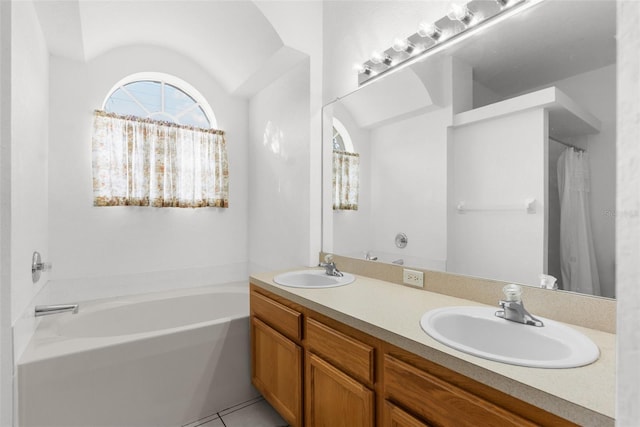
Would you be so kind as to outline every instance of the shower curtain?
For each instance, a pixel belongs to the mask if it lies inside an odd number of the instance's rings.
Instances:
[[[560,199],[560,235],[560,252],[563,289],[572,291],[596,295],[600,295],[600,285],[593,244],[589,207],[589,191],[590,186],[588,154],[569,148],[562,153],[558,161],[558,183]]]

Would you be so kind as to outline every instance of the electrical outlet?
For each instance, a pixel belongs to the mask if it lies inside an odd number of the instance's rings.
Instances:
[[[404,284],[420,288],[422,288],[424,284],[424,273],[422,272],[409,269],[403,269],[403,282]]]

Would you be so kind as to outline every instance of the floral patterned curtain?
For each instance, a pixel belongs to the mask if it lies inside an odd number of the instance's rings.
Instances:
[[[94,206],[209,207],[228,207],[228,163],[224,131],[204,129],[130,116],[123,116],[98,110],[94,114],[94,122],[92,142]]]
[[[358,210],[359,179],[359,154],[340,151],[333,151],[333,210]]]

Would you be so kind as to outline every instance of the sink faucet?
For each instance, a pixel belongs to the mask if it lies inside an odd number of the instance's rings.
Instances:
[[[338,277],[343,277],[343,273],[338,270],[335,264],[335,262],[333,262],[333,256],[329,254],[325,256],[325,262],[323,263],[319,263],[319,266],[325,268],[326,275]]]
[[[544,326],[543,322],[531,315],[524,307],[521,297],[522,290],[520,286],[513,284],[511,284],[504,287],[503,291],[505,295],[505,299],[498,302],[502,309],[503,310],[498,310],[495,315],[504,319],[528,325],[540,327]]]
[[[79,309],[79,304],[75,303],[73,304],[51,305],[43,305],[35,306],[35,316],[38,317],[46,315],[55,314],[65,312],[72,312],[72,314],[78,313]]]

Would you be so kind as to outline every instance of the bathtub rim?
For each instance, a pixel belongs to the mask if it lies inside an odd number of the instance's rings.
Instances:
[[[93,300],[79,301],[81,312],[84,305],[85,311],[98,311],[100,307],[129,304],[133,304],[150,301],[205,294],[228,293],[239,293],[247,296],[246,311],[233,316],[228,316],[191,324],[168,328],[121,335],[89,337],[74,337],[58,335],[59,324],[74,314],[64,313],[43,317],[39,323],[29,343],[16,364],[18,366],[86,351],[90,351],[123,344],[130,342],[156,338],[161,336],[177,334],[181,332],[209,327],[218,324],[249,316],[249,283],[244,281],[220,284],[208,285],[174,290],[153,292],[115,297],[103,298]]]

